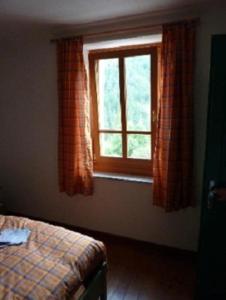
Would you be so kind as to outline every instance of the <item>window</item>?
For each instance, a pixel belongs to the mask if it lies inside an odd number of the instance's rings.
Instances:
[[[90,82],[90,86],[92,101],[92,131],[94,155],[94,170],[99,171],[111,172],[152,176],[152,163],[153,145],[155,134],[155,122],[157,90],[157,46],[146,45],[144,46],[127,47],[111,49],[94,50],[89,52]]]

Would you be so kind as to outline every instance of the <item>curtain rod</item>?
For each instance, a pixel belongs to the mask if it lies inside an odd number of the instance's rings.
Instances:
[[[65,37],[52,39],[50,41],[51,43],[55,43],[61,40],[66,40],[76,38],[80,36],[83,36],[87,38],[96,36],[96,37],[104,35],[109,35],[121,33],[131,33],[135,31],[139,31],[145,29],[150,29],[162,27],[165,24],[172,24],[187,21],[193,21],[199,23],[200,19],[201,18],[187,18],[180,21],[175,21],[167,23],[162,23],[150,25],[133,27],[130,27],[122,29],[96,32],[90,33],[79,34]]]

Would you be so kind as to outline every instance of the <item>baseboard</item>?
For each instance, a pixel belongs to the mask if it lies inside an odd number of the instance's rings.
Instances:
[[[63,227],[67,229],[81,233],[102,241],[106,243],[121,244],[125,244],[138,249],[143,252],[158,251],[165,254],[170,255],[185,257],[190,258],[195,264],[197,257],[197,252],[164,245],[161,245],[150,242],[144,241],[139,240],[128,237],[121,236],[110,233],[98,231],[77,226],[70,224],[65,223],[51,220],[30,215],[11,212],[11,214],[17,216],[26,217],[35,220],[50,223],[54,225]],[[6,214],[10,214],[9,212]]]

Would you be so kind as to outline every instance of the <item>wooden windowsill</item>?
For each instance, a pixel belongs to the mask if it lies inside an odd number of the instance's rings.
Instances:
[[[115,180],[131,182],[142,183],[148,184],[153,183],[153,179],[150,177],[138,176],[134,175],[122,174],[116,173],[98,172],[94,172],[94,178],[102,178],[111,180]]]

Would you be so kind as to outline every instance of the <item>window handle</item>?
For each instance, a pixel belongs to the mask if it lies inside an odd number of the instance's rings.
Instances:
[[[157,120],[157,115],[155,110],[153,110],[152,113],[152,121],[154,124]]]

